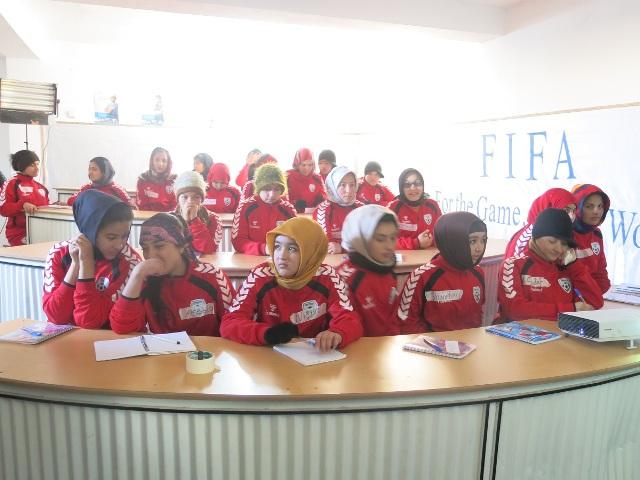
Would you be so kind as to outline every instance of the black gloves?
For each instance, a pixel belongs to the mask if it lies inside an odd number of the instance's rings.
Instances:
[[[272,345],[289,342],[292,338],[298,336],[298,328],[296,325],[286,322],[288,323],[281,323],[273,326],[269,328],[265,331],[264,338],[266,344]]]
[[[305,201],[301,199],[295,202],[295,208],[297,213],[304,213],[307,205]]]

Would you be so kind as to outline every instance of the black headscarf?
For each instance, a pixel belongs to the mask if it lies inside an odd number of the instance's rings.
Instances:
[[[463,270],[471,269],[481,261],[482,257],[475,263],[472,260],[469,243],[469,234],[477,232],[487,232],[486,224],[475,215],[469,212],[460,211],[445,214],[438,218],[435,226],[434,233],[435,243],[440,253],[449,264],[458,269]]]
[[[421,205],[428,196],[424,190],[424,180],[422,174],[417,170],[413,168],[407,168],[400,174],[399,179],[399,197],[403,203],[412,206],[417,206]],[[411,201],[405,196],[404,191],[404,184],[408,176],[416,173],[423,185],[423,193],[421,198],[415,201]]]
[[[98,181],[93,183],[94,186],[102,186],[109,185],[112,181],[115,174],[116,173],[112,165],[108,159],[104,157],[95,157],[89,161],[94,162],[98,167],[102,174],[102,178]]]

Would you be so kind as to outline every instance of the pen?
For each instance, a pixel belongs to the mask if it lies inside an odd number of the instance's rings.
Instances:
[[[576,288],[575,287],[574,291],[579,301],[584,302],[582,303],[587,303],[583,296],[581,295],[580,291]]]
[[[432,347],[435,351],[442,353],[443,351],[443,349],[436,343],[432,341],[426,337],[422,337],[424,342],[428,345]]]
[[[180,345],[181,342],[180,341],[170,340],[157,335],[152,335],[151,338],[162,341],[168,343],[173,344]]]
[[[142,342],[143,347],[146,352],[149,352],[149,349],[145,339],[143,335],[141,335],[140,338],[141,344]]]
[[[28,327],[22,327],[21,330],[32,335],[33,336],[38,336],[38,337],[43,335],[42,332],[34,330]]]

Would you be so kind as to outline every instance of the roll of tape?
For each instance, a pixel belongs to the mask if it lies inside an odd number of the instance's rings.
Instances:
[[[188,373],[195,374],[204,374],[213,372],[216,369],[215,364],[215,357],[211,352],[205,351],[194,351],[186,354],[186,369]]]

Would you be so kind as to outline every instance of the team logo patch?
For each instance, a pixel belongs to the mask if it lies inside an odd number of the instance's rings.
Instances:
[[[39,192],[41,196],[45,196],[45,190],[40,188],[39,190],[38,188],[38,192]]]
[[[382,196],[378,193],[377,192],[374,196],[376,202],[380,201],[381,197]]]
[[[299,324],[307,322],[318,318],[326,313],[326,303],[318,304],[316,300],[311,300],[303,302],[301,311],[292,313],[290,317],[290,321],[294,324]]]
[[[526,275],[522,275],[522,282],[523,284],[539,291],[541,288],[545,288],[550,287],[550,284],[546,278],[542,277],[538,277]]]
[[[172,193],[174,191],[172,183],[171,185],[167,185],[165,188],[166,193]]]
[[[224,200],[224,205],[226,206],[230,206],[231,204],[231,198],[229,197],[225,197]]]
[[[592,242],[591,247],[592,250],[595,255],[599,255],[600,251],[600,244],[597,242]]]
[[[462,289],[458,289],[454,290],[430,291],[425,292],[425,300],[429,302],[448,303],[460,300],[462,297],[463,293]]]
[[[476,303],[480,303],[481,297],[481,290],[479,286],[474,286],[472,290],[474,301],[475,299]]]
[[[566,278],[562,278],[558,279],[558,282],[561,287],[566,293],[570,293],[572,289],[572,285],[570,279]]]
[[[269,307],[268,312],[267,310],[266,315],[271,316],[278,317],[280,316],[276,305],[274,304],[270,304]]]
[[[108,287],[110,283],[109,278],[105,277],[101,277],[97,279],[96,283],[96,287],[97,291],[101,292],[105,291]]]
[[[180,308],[179,313],[180,318],[183,320],[202,317],[206,315],[212,315],[215,311],[215,305],[212,303],[208,303],[203,299],[193,299],[188,307]]]
[[[425,214],[423,217],[425,222],[427,225],[431,225],[432,221],[432,214]]]
[[[156,192],[150,189],[145,189],[144,192],[147,197],[157,199],[159,196],[160,195]]]
[[[316,188],[315,184],[311,183],[310,185],[309,183],[309,189],[311,192],[315,192]]]

